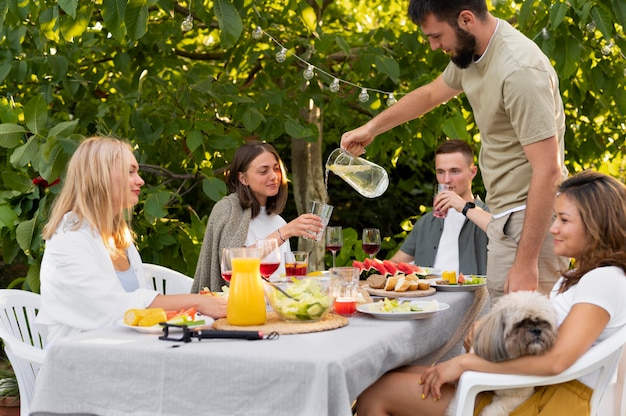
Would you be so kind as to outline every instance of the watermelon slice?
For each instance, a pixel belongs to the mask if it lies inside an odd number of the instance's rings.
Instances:
[[[388,272],[393,275],[396,275],[402,271],[400,270],[399,270],[396,264],[396,263],[393,262],[388,260],[383,260],[383,265]]]
[[[366,270],[363,262],[357,261],[358,260],[353,260],[352,267],[355,267],[359,269],[359,274]]]
[[[363,262],[364,268],[366,270],[370,270],[372,267],[372,260],[369,258],[365,258]]]
[[[408,275],[409,274],[414,273],[412,266],[405,262],[400,262],[396,264],[397,269],[403,273]]]
[[[425,270],[419,266],[415,265],[410,265],[413,271],[413,273],[424,276],[428,274],[427,273],[426,270]]]
[[[391,273],[389,273],[389,272],[383,264],[383,262],[379,260],[375,259],[373,259],[372,263],[372,267],[376,269],[378,273],[379,274],[384,276]]]

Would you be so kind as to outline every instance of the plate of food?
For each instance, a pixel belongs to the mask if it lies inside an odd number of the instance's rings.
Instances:
[[[441,276],[442,270],[437,268],[431,267],[426,267],[420,266],[421,269],[425,271],[427,276]]]
[[[433,316],[435,313],[449,309],[450,305],[446,303],[438,302],[437,300],[427,301],[402,301],[398,299],[386,299],[373,303],[356,306],[358,311],[372,316],[379,319],[388,320],[404,320],[423,319]]]
[[[376,296],[394,298],[412,298],[430,296],[436,292],[435,288],[430,287],[430,282],[426,279],[420,279],[414,274],[407,275],[401,274],[384,276],[380,275],[372,275],[366,279],[366,283],[361,287],[371,295]]]
[[[158,323],[165,322],[172,324],[191,326],[209,326],[213,323],[213,318],[196,313],[195,308],[177,311],[166,311],[161,308],[146,308],[144,309],[130,309],[126,311],[123,318],[117,322],[119,325],[144,333],[162,333],[163,327]],[[178,329],[174,327],[170,330]]]
[[[470,275],[466,277],[461,274],[455,283],[450,283],[450,281],[446,279],[430,279],[430,283],[436,290],[443,291],[474,291],[486,285],[486,276],[482,275]]]

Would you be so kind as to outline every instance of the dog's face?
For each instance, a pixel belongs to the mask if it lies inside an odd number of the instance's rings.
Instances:
[[[516,358],[521,356],[539,354],[551,348],[556,338],[557,331],[556,314],[548,298],[536,292],[522,291],[505,295],[494,305],[474,334],[474,342],[473,349],[478,355],[490,361],[497,362]]]

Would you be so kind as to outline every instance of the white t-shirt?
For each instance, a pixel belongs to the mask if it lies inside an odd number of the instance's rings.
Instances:
[[[245,244],[247,246],[253,246],[258,239],[263,239],[274,232],[279,228],[286,225],[286,221],[278,214],[268,215],[264,206],[261,206],[261,209],[258,215],[253,219],[250,222],[248,233]],[[281,263],[278,269],[272,276],[280,275],[285,273],[284,260],[284,253],[291,251],[290,247],[289,240],[281,245],[282,241],[279,240],[279,249],[281,253]]]
[[[444,227],[440,239],[434,262],[433,267],[442,270],[455,270],[458,275],[459,271],[459,235],[466,218],[465,216],[453,209],[449,209],[446,217],[444,221]]]
[[[564,278],[557,281],[550,295],[551,300],[557,314],[558,325],[562,323],[574,304],[581,303],[594,304],[606,310],[611,315],[608,323],[594,344],[604,340],[626,325],[626,304],[623,300],[626,293],[626,276],[622,269],[614,266],[608,266],[594,269],[583,276],[578,283],[562,294],[557,292]],[[593,385],[592,381],[597,377],[597,371],[579,379],[587,385]]]

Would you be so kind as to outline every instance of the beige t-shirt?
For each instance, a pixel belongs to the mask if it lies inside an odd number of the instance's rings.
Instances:
[[[464,91],[472,107],[475,119],[480,131],[482,144],[479,159],[480,168],[487,193],[485,201],[494,215],[525,205],[532,173],[530,164],[522,147],[556,135],[559,146],[559,156],[564,178],[568,174],[564,164],[564,141],[565,121],[563,105],[560,95],[557,75],[549,60],[534,42],[527,38],[505,21],[500,21],[497,29],[486,52],[479,61],[475,62],[465,69],[461,69],[451,62],[444,72],[444,80],[450,87]]]

